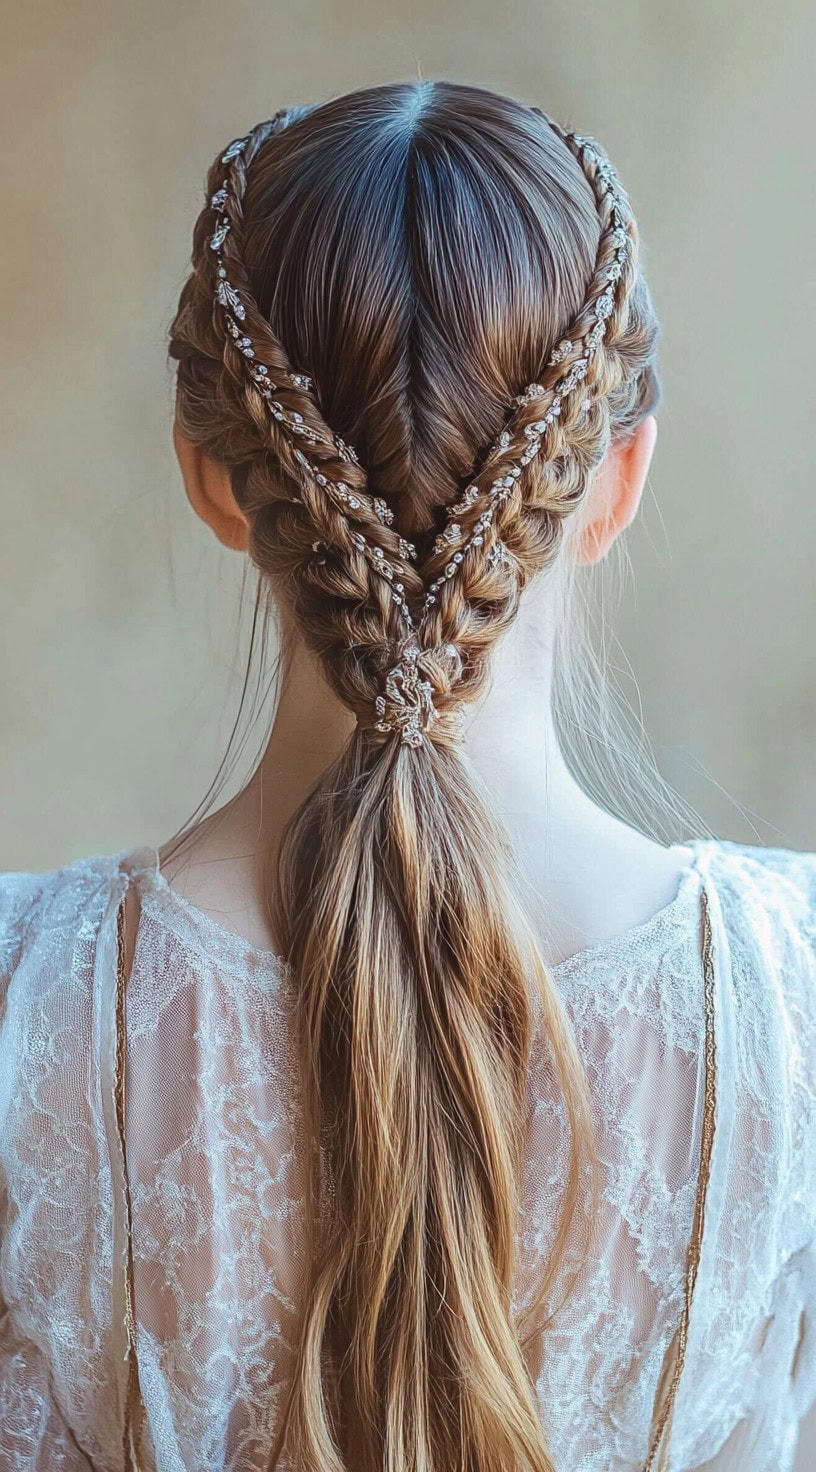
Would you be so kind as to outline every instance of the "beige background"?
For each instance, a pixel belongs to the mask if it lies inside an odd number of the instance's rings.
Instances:
[[[236,708],[240,637],[240,560],[218,550],[186,509],[169,449],[170,395],[163,340],[184,271],[206,167],[218,146],[282,104],[384,79],[446,75],[514,92],[603,139],[633,197],[647,245],[647,268],[664,325],[665,404],[648,508],[630,543],[636,583],[624,596],[619,626],[663,770],[722,836],[816,848],[816,685],[814,678],[816,507],[811,429],[816,305],[813,76],[816,10],[804,0],[752,0],[472,3],[193,0],[36,0],[25,6],[2,0],[0,252],[3,266],[0,521],[0,689],[0,867],[48,868],[75,856],[164,839],[193,810],[210,782]]]

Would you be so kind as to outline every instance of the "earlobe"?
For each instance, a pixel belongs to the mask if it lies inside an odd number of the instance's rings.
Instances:
[[[202,448],[191,443],[175,423],[173,429],[173,442],[189,502],[195,512],[211,529],[222,544],[233,550],[246,551],[249,545],[249,523],[235,500],[228,470],[214,461]]]
[[[588,496],[586,518],[577,538],[575,560],[582,564],[596,563],[605,557],[618,537],[634,520],[641,501],[656,441],[657,425],[654,415],[648,415],[627,440],[613,444],[595,474]]]

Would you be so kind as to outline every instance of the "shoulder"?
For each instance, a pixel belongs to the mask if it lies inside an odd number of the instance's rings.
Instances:
[[[34,963],[38,957],[57,959],[63,949],[83,937],[89,939],[102,914],[111,882],[118,871],[121,855],[86,857],[46,872],[0,871],[0,987],[7,988],[14,973],[25,963]]]
[[[718,1046],[727,1079],[723,1097],[731,1100],[730,1150],[735,1196],[743,1204],[734,1216],[744,1242],[754,1241],[753,1254],[758,1262],[764,1251],[775,1272],[787,1253],[816,1240],[816,853],[723,842],[698,844],[699,864],[716,899],[725,935],[728,963],[723,972]]]
[[[767,847],[720,840],[704,840],[695,845],[698,857],[709,873],[722,900],[726,919],[741,920],[749,926],[751,921],[765,931],[768,926],[780,933],[790,932],[813,944],[816,927],[816,852]]]
[[[816,853],[721,841],[703,841],[696,846],[699,864],[716,894],[731,955],[734,979],[748,1015],[758,1014],[764,996],[769,1006],[790,1020],[791,1014],[800,1011],[816,1020]]]
[[[44,1089],[56,1100],[55,1132],[77,1115],[87,1118],[87,1101],[78,1080],[90,1079],[94,1067],[88,1061],[96,1054],[99,1010],[98,966],[101,928],[117,892],[118,856],[82,859],[44,873],[0,872],[0,1170],[11,1180],[31,1143],[33,1106]]]
[[[801,1148],[806,1137],[816,1140],[816,853],[731,843],[701,844],[700,862],[717,896],[729,954],[730,993],[733,999],[739,1075],[758,1106],[769,1112],[771,1100],[778,1112],[790,1111]],[[808,1149],[808,1181],[816,1180],[816,1151]]]
[[[721,840],[713,846],[719,851],[721,864],[753,882],[770,881],[777,892],[786,892],[791,899],[796,898],[812,911],[816,903],[816,851],[801,851],[787,848],[762,846]]]

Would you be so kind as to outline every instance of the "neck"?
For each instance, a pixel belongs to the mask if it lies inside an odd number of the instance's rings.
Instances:
[[[548,955],[555,959],[642,920],[673,896],[678,869],[689,855],[663,849],[608,814],[585,795],[564,760],[552,716],[553,644],[540,631],[553,628],[552,611],[531,600],[516,624],[495,651],[490,686],[477,705],[467,711],[463,734],[463,755],[476,772],[508,830],[521,871],[529,885],[528,909],[542,937],[549,935]],[[198,826],[183,879],[188,895],[207,907],[229,910],[239,906],[254,939],[274,945],[274,938],[263,931],[262,870],[278,850],[287,823],[321,774],[336,760],[354,728],[356,718],[335,696],[299,637],[289,631],[281,641],[279,698],[273,729],[263,757],[252,779],[232,801]],[[632,869],[645,870],[648,878],[632,894]]]
[[[554,804],[571,810],[588,802],[564,762],[552,716],[553,646],[536,631],[548,625],[540,610],[532,608],[524,620],[519,619],[494,652],[489,686],[477,704],[465,711],[463,750],[506,820],[547,807],[552,818]],[[263,789],[265,805],[272,798],[277,810],[285,790],[285,805],[291,812],[297,807],[321,773],[338,757],[355,726],[355,717],[334,694],[323,677],[319,664],[307,651],[299,636],[289,627],[282,638],[279,697],[272,734],[254,781]]]
[[[552,716],[553,646],[539,631],[551,625],[550,612],[533,607],[519,620],[495,651],[489,687],[477,705],[466,710],[463,734],[463,754],[479,776],[519,849],[537,848],[539,871],[545,853],[563,851],[565,835],[598,823],[601,811],[586,797],[565,763]],[[296,633],[289,629],[282,638],[278,703],[272,732],[260,765],[250,782],[230,805],[231,815],[253,823],[252,845],[266,853],[278,845],[286,823],[322,773],[336,760],[354,729],[356,719],[327,685],[317,661],[311,656]]]

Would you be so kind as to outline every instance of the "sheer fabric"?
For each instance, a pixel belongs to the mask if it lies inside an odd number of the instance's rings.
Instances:
[[[132,1234],[134,1330],[142,1404],[141,1464],[150,1472],[253,1472],[264,1467],[291,1370],[302,1291],[302,1141],[291,981],[284,967],[187,903],[166,883],[152,848],[76,862],[48,875],[0,875],[0,1470],[17,1472],[121,1469],[127,1381],[127,1223],[121,1210],[123,1170],[115,1107],[117,915],[126,888],[137,887],[141,914],[126,1000],[126,1150]],[[553,969],[590,1075],[601,1156],[601,1231],[592,1260],[532,1355],[542,1419],[558,1472],[639,1472],[647,1460],[657,1386],[681,1315],[698,1180],[705,1083],[705,1019],[701,924],[703,890],[711,920],[717,1069],[716,1123],[700,1263],[668,1452],[670,1472],[790,1472],[799,1424],[816,1394],[816,856],[700,841],[673,902],[644,925]],[[518,1305],[526,1302],[552,1237],[567,1142],[541,1039],[529,1069],[530,1128],[519,1242]]]

